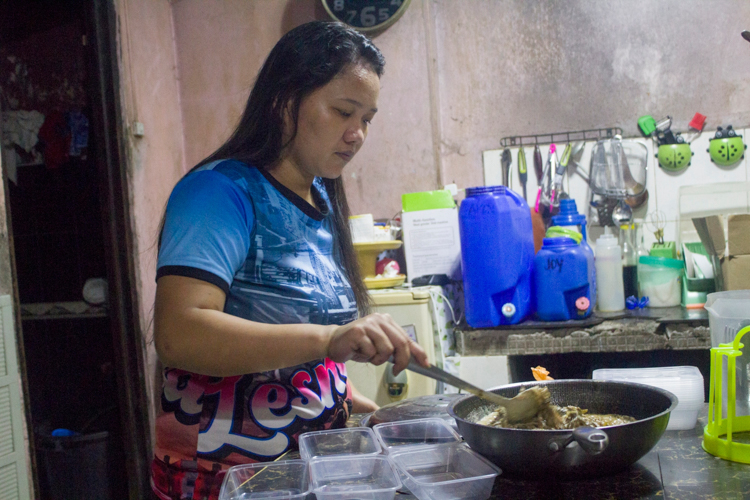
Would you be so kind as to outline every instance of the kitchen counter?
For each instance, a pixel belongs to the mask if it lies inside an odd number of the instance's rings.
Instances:
[[[698,425],[691,431],[666,431],[653,449],[627,470],[618,474],[594,479],[559,482],[554,482],[546,478],[535,481],[512,479],[501,474],[495,482],[491,498],[496,499],[604,499],[626,500],[651,498],[685,500],[696,499],[731,499],[750,498],[750,465],[727,461],[713,456],[701,449],[703,429],[706,423],[708,406],[706,403],[699,415]],[[408,494],[398,494],[396,500],[410,500],[416,498]],[[349,422],[358,422],[359,418],[352,418]]]
[[[518,325],[484,329],[474,329],[465,325],[458,327],[454,330],[457,353],[463,356],[534,355],[581,352],[585,353],[650,351],[666,349],[683,350],[710,349],[711,345],[707,313],[704,309],[688,310],[681,307],[666,308],[649,308],[612,314],[600,313],[581,321],[547,322],[528,320]]]

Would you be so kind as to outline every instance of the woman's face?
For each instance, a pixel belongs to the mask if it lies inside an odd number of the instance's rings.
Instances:
[[[334,179],[341,175],[344,167],[354,156],[362,146],[367,135],[368,126],[377,111],[377,102],[380,84],[378,76],[366,65],[356,64],[347,67],[327,84],[315,90],[300,103],[296,137],[282,150],[282,161],[291,163],[304,176]],[[288,115],[285,120],[285,139],[291,136],[294,124]]]

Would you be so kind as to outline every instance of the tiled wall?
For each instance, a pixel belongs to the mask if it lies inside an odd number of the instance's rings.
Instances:
[[[634,211],[634,219],[645,219],[645,243],[649,249],[655,238],[648,222],[653,212],[663,212],[665,220],[664,235],[666,241],[698,241],[689,216],[717,213],[745,213],[750,211],[748,188],[750,184],[750,164],[746,157],[734,165],[722,167],[711,162],[707,150],[716,128],[706,129],[691,145],[693,155],[691,165],[679,172],[670,172],[660,167],[655,156],[655,148],[651,139],[633,138],[645,145],[648,150],[647,180],[648,200],[644,205]],[[590,198],[589,186],[581,176],[575,174],[564,178],[565,189],[576,202],[580,212],[586,209]],[[501,184],[501,174],[500,157],[503,149],[484,151],[484,185]],[[530,206],[535,202],[537,185],[533,169],[533,147],[524,146],[528,169],[527,194]],[[511,187],[515,192],[522,192],[518,174],[517,159],[518,147],[512,148]],[[583,172],[588,173],[591,154],[595,141],[588,141],[581,164]],[[589,239],[592,243],[602,232],[601,227],[593,227],[589,224]],[[684,188],[681,196],[681,187],[694,186],[705,195],[687,195]],[[736,129],[746,144],[749,129]],[[540,145],[546,162],[548,148],[546,144]],[[736,190],[731,195],[723,191],[728,189]],[[684,217],[680,231],[680,212]]]

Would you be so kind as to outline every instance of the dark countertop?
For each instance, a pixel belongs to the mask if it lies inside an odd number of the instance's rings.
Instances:
[[[465,325],[458,327],[454,330],[457,353],[464,356],[506,355],[510,356],[580,352],[621,352],[650,351],[664,349],[688,350],[693,349],[711,349],[707,312],[703,309],[689,310],[679,307],[665,308],[648,308],[618,313],[599,313],[585,320],[561,322],[545,322],[529,320],[517,325],[483,329],[473,329]]]
[[[514,480],[499,476],[495,483],[491,498],[504,499],[619,499],[649,499],[653,498],[683,500],[696,499],[735,499],[750,498],[750,465],[727,461],[713,456],[702,449],[703,428],[706,424],[708,404],[704,406],[695,429],[687,431],[666,431],[655,447],[628,470],[615,475],[594,479],[554,483],[547,481],[541,482]]]

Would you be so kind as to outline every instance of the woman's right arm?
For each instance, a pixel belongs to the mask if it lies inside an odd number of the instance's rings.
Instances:
[[[428,365],[426,353],[403,330],[390,316],[376,313],[342,326],[335,325],[289,324],[282,325],[253,322],[223,312],[226,296],[220,288],[208,282],[183,276],[168,275],[158,278],[155,307],[154,336],[157,353],[164,365],[210,376],[230,376],[279,369],[326,357],[338,362],[352,360],[380,365],[393,356],[396,373],[404,369],[412,355],[421,364]]]

